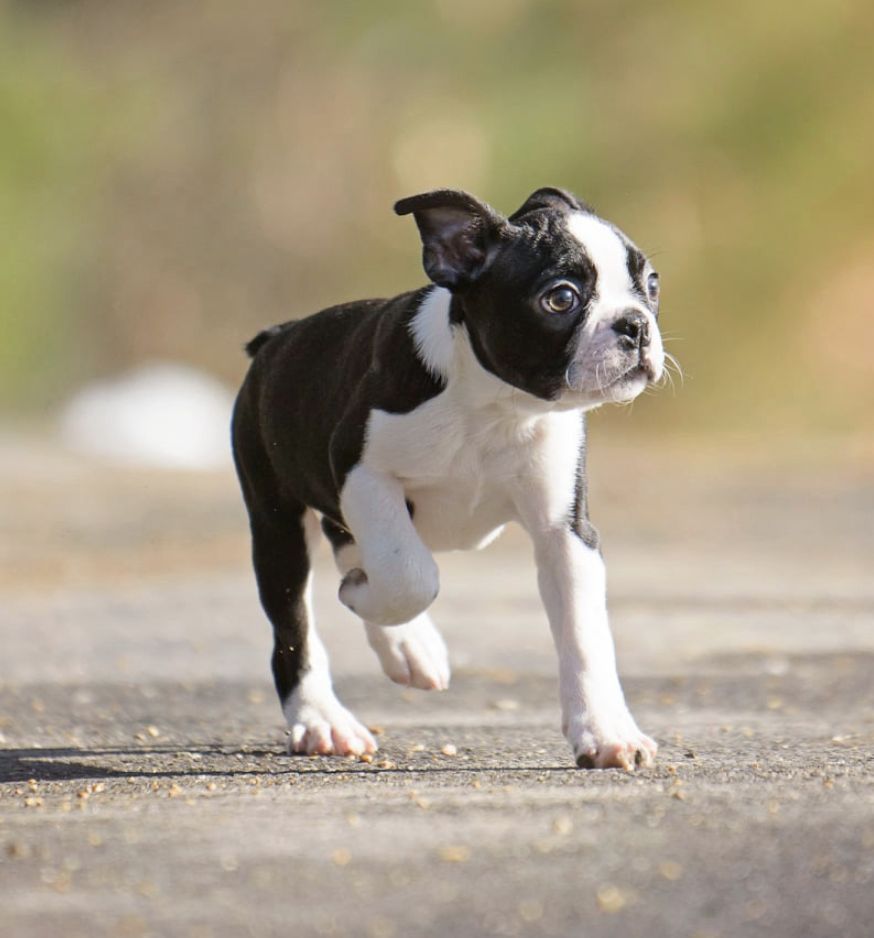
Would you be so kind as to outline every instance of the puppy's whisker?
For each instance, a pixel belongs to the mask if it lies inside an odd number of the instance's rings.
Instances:
[[[685,383],[685,375],[682,367],[677,358],[670,353],[664,352],[665,364],[665,374],[670,375],[672,372],[676,374],[680,381],[682,387]],[[673,385],[673,378],[671,378],[672,383]]]
[[[596,385],[596,392],[599,394],[603,393],[607,386],[606,381],[607,376],[606,373],[606,366],[602,363],[596,363],[595,377]],[[604,369],[604,375],[603,380],[600,375],[602,366]]]
[[[645,389],[644,393],[650,393],[651,387],[662,388],[669,386],[674,393],[675,391],[674,378],[666,366],[657,382],[654,382],[652,386]]]

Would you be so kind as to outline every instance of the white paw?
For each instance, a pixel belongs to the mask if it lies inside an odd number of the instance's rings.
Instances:
[[[341,602],[365,621],[378,625],[397,625],[409,622],[430,606],[439,592],[439,574],[433,559],[428,555],[419,561],[411,559],[400,569],[391,571],[379,578],[371,577],[361,568],[354,568],[348,571],[342,579],[338,594]]]
[[[656,742],[640,731],[630,713],[624,707],[611,714],[600,714],[596,717],[581,716],[570,720],[565,730],[565,735],[573,750],[577,766],[581,768],[620,768],[631,772],[637,767],[648,767],[653,764],[658,748]]]
[[[412,621],[400,626],[382,626],[365,623],[369,643],[376,652],[386,675],[396,683],[425,690],[445,690],[449,688],[450,670],[447,648],[441,635],[427,614],[421,614]]]
[[[286,702],[284,709],[289,729],[288,749],[290,754],[357,755],[375,752],[378,747],[370,732],[339,702],[330,689],[326,691],[321,688],[314,694],[309,687],[300,686]]]

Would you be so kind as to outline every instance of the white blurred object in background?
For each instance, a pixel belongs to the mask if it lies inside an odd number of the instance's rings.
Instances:
[[[117,378],[92,384],[75,394],[61,413],[61,432],[65,443],[75,450],[125,464],[160,467],[171,469],[212,470],[230,467],[230,418],[234,399],[229,390],[214,378],[188,366],[169,362],[157,362],[142,366]]]

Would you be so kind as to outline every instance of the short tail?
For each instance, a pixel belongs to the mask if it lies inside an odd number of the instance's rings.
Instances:
[[[264,345],[281,331],[282,326],[274,326],[261,331],[244,346],[246,352],[252,359]]]

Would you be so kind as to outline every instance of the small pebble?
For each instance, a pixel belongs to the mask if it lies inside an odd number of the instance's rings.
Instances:
[[[614,885],[606,885],[599,888],[596,895],[597,903],[600,910],[608,914],[612,914],[620,911],[628,905],[631,899],[630,895]]]
[[[438,854],[441,860],[448,863],[462,863],[467,861],[470,856],[470,852],[468,848],[462,845],[445,845],[439,849]]]

